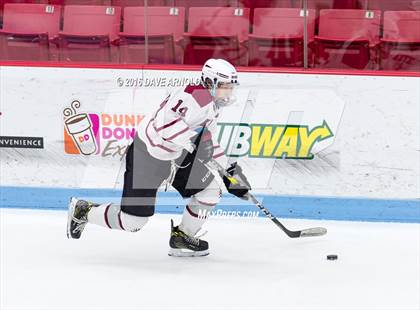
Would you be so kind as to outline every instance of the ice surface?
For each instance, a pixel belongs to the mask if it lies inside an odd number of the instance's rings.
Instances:
[[[285,224],[292,229],[325,226],[329,231],[328,235],[320,238],[290,239],[267,219],[210,219],[204,228],[210,232],[205,236],[210,242],[211,256],[198,258],[175,258],[167,256],[170,215],[155,215],[142,232],[134,233],[107,230],[98,226],[88,225],[81,240],[66,240],[66,213],[58,211],[32,211],[1,209],[1,309],[371,309],[420,309],[420,269],[419,265],[420,224],[369,223],[296,220],[284,220]],[[326,254],[338,254],[338,261],[326,261]],[[180,216],[172,216],[179,222]]]

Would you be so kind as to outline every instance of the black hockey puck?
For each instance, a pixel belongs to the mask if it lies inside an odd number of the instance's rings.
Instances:
[[[338,259],[338,255],[334,254],[329,254],[331,255],[327,255],[327,260],[337,260]]]

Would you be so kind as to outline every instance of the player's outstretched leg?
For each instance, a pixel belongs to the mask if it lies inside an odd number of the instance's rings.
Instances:
[[[132,215],[122,211],[120,205],[111,203],[101,204],[94,204],[84,200],[80,200],[73,197],[70,201],[68,211],[67,234],[68,238],[79,239],[87,223],[90,223],[113,229],[135,232],[139,231],[148,221],[148,217]]]

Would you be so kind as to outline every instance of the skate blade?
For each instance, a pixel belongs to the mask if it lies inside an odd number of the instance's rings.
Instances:
[[[67,237],[68,239],[72,239],[70,230],[71,228],[71,223],[75,209],[75,207],[77,203],[78,200],[76,198],[72,197],[71,196],[68,208],[68,212],[67,229]]]
[[[199,251],[193,251],[185,249],[180,249],[170,248],[168,254],[169,256],[178,257],[196,257],[205,256],[209,255],[209,250]]]

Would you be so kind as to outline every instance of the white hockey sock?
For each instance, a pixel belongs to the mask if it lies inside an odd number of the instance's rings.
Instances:
[[[192,196],[189,203],[184,209],[182,220],[179,227],[182,231],[191,236],[195,236],[210,215],[210,213],[219,200],[219,196],[213,197],[216,199],[206,199],[207,201],[200,200],[201,197]]]
[[[202,191],[192,196],[187,206],[185,207],[181,223],[179,227],[182,231],[191,236],[195,236],[201,228],[209,216],[211,211],[216,205],[220,201],[221,195],[221,190],[219,185],[214,178],[211,183]]]
[[[195,236],[201,228],[205,222],[208,216],[208,212],[210,212],[213,207],[208,208],[201,206],[194,205],[188,204],[184,209],[182,220],[179,227],[182,231],[191,236]]]
[[[106,203],[107,204],[102,204],[96,207],[92,207],[88,214],[88,222],[105,227],[112,229],[116,229],[129,231],[134,232],[138,231],[148,222],[148,217],[142,217],[131,215],[121,211],[120,206],[116,204]]]

